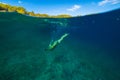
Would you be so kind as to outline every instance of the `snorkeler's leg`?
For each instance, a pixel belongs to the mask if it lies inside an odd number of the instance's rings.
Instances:
[[[59,44],[63,39],[69,35],[70,34],[66,33],[62,36],[61,37],[58,41]]]

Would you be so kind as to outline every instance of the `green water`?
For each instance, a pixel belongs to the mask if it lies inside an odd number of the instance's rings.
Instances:
[[[47,19],[49,22],[44,19],[37,18],[31,17],[26,16],[14,13],[0,13],[0,80],[120,80],[120,75],[118,70],[112,70],[116,68],[114,66],[109,68],[109,65],[111,65],[116,61],[110,58],[112,57],[107,57],[106,50],[104,50],[104,48],[82,41],[83,40],[79,41],[72,38],[75,38],[71,35],[70,35],[63,40],[53,51],[45,51],[45,48],[47,48],[51,40],[53,28],[50,28],[54,26],[55,25],[51,25],[50,21],[57,21],[53,19]],[[57,19],[57,20],[62,21],[62,19]],[[116,65],[118,64],[113,64]]]

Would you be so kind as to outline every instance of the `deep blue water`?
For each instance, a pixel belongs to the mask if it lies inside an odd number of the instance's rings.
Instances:
[[[119,55],[120,51],[119,52],[120,48],[120,35],[119,37],[120,33],[119,31],[120,29],[120,14],[119,16],[120,10],[117,10],[112,12],[100,14],[98,15],[86,16],[84,17],[71,19],[71,23],[69,24],[72,26],[76,26],[73,28],[77,28],[73,30],[72,30],[73,35],[77,35],[75,37],[78,39],[86,41],[92,43],[96,43],[94,44],[100,45],[106,49],[108,49],[111,53],[111,51],[115,51],[114,54],[115,56],[115,54]]]
[[[119,9],[117,10],[116,10],[104,13],[85,16],[71,18],[65,19],[50,19],[31,17],[15,13],[0,13],[0,80],[120,80],[120,9]],[[58,40],[61,36],[65,34],[66,33],[70,33],[69,34],[55,49],[51,51],[46,51],[45,49],[49,46],[50,42]]]
[[[120,10],[116,10],[111,12],[101,14],[97,14],[89,16],[80,17],[80,18],[78,17],[70,19],[70,24],[69,22],[71,29],[71,35],[74,39],[77,45],[77,42],[82,41],[83,41],[83,43],[94,45],[97,47],[101,48],[105,50],[105,53],[102,54],[107,55],[106,58],[106,59],[110,57],[112,57],[113,60],[115,60],[113,63],[117,63],[117,65],[112,64],[112,66],[120,66],[118,65],[120,62],[119,63],[120,59],[120,13],[119,15],[120,11]],[[108,61],[108,63],[112,63],[112,62]],[[116,68],[116,70],[120,69],[118,68],[120,67]],[[111,67],[111,65],[107,65],[110,67]],[[102,58],[101,56],[101,60],[102,62]],[[103,61],[104,63],[104,60]]]

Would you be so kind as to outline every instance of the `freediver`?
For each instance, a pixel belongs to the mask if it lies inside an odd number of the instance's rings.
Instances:
[[[49,51],[51,51],[55,49],[56,47],[56,45],[57,47],[59,43],[60,44],[63,39],[69,35],[70,34],[66,33],[63,35],[57,40],[53,42],[50,42],[50,43],[47,49],[44,50]]]
[[[66,28],[67,28],[67,20],[65,19],[64,20],[62,19],[62,21],[61,20],[59,21],[59,20],[58,21],[49,21],[49,20],[45,20],[46,22],[49,22],[50,24],[52,24],[53,27],[53,29],[52,28],[53,32],[52,32],[53,34],[52,34],[54,37],[52,39],[49,44],[48,47],[45,49],[45,51],[51,51],[54,50],[56,48],[56,46],[58,46],[61,43],[62,40],[70,34],[66,33]],[[61,31],[62,33],[65,33],[59,38],[58,36],[61,34]],[[58,39],[54,40],[56,38],[58,37]],[[54,25],[54,26],[53,25]],[[54,29],[54,30],[53,29]]]

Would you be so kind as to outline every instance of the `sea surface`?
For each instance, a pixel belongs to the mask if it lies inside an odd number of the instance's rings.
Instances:
[[[0,15],[0,80],[120,80],[120,9],[104,13],[89,15],[71,18],[63,18],[59,19],[55,18],[42,18],[32,17],[15,13],[1,12]],[[48,50],[49,45],[60,39],[61,39],[64,34],[68,34],[69,35],[64,38],[63,38],[61,42],[57,44],[57,46],[52,50]]]

